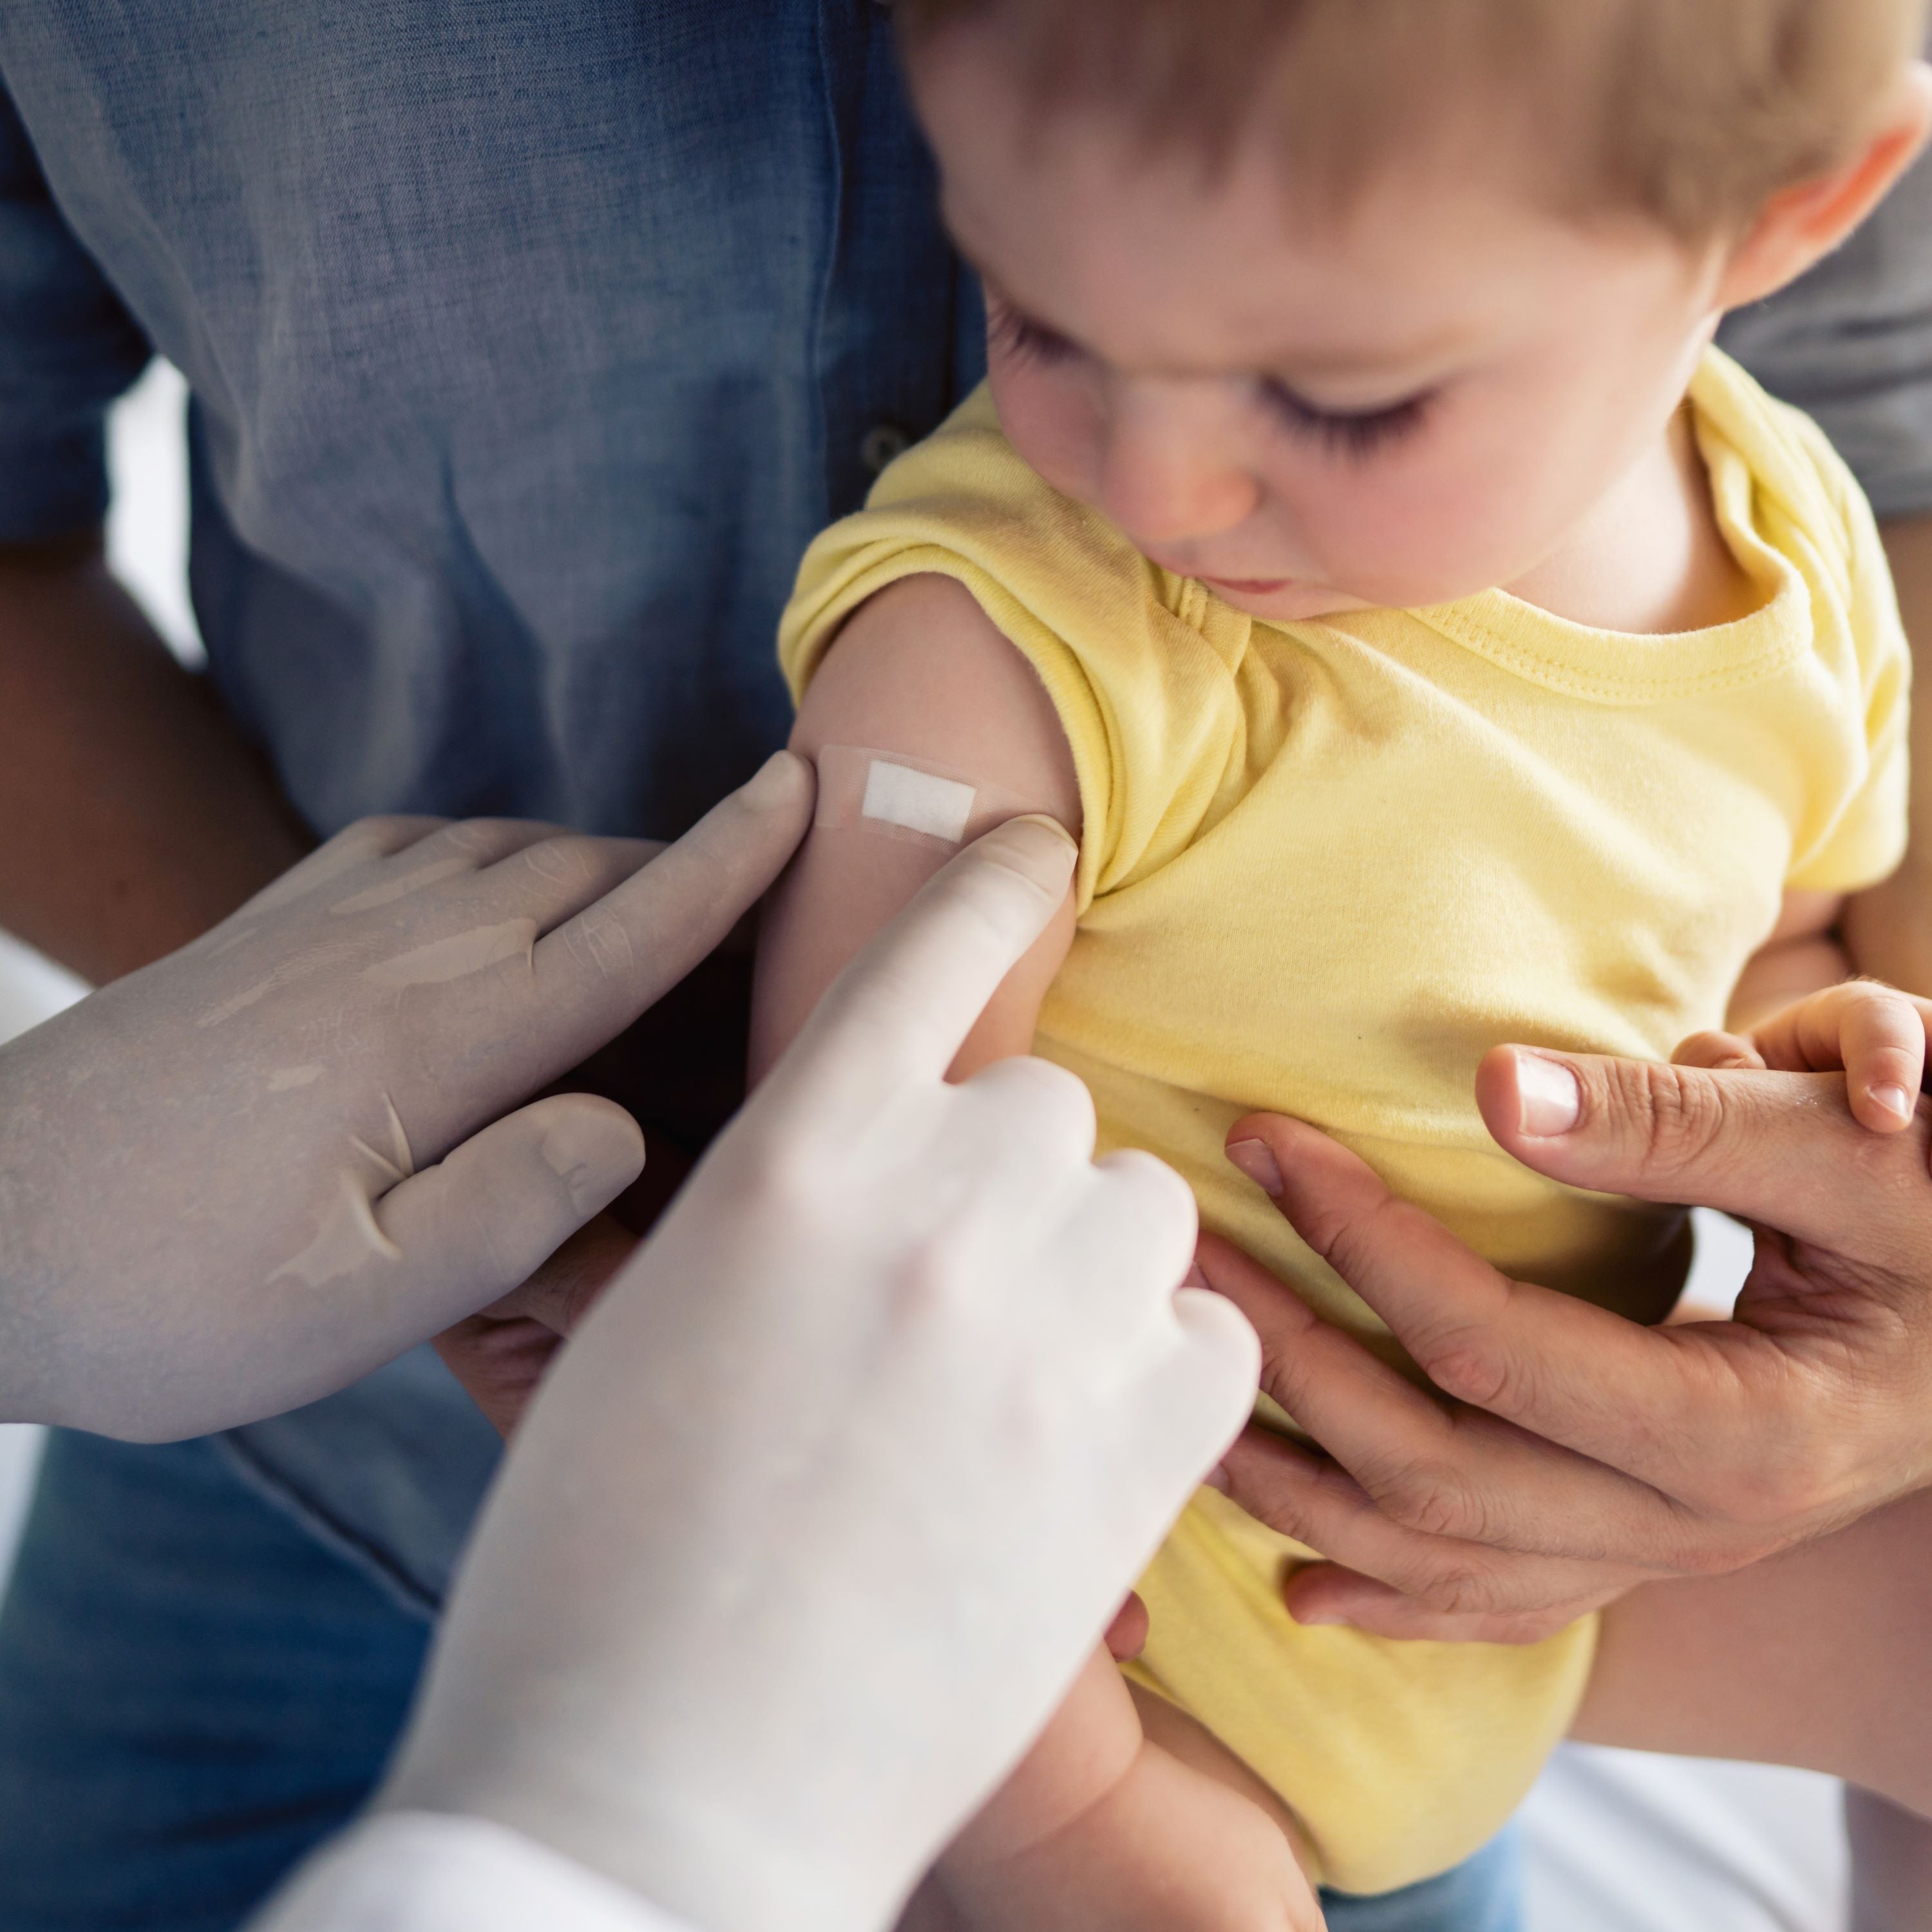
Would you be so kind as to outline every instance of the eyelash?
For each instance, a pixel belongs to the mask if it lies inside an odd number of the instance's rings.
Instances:
[[[1046,364],[1068,361],[1078,352],[1073,343],[1003,305],[994,313],[992,332],[994,346],[1010,356]]]
[[[1330,412],[1310,404],[1280,381],[1268,380],[1261,384],[1263,398],[1278,422],[1294,436],[1317,442],[1327,450],[1352,460],[1363,460],[1406,439],[1418,430],[1432,398],[1425,393],[1385,407],[1365,412]]]
[[[1259,386],[1263,401],[1278,424],[1293,436],[1317,443],[1326,451],[1352,460],[1363,461],[1417,432],[1434,398],[1426,392],[1383,408],[1358,412],[1324,410],[1306,401],[1278,379],[1263,379]],[[994,347],[1010,356],[1047,366],[1070,361],[1082,353],[1075,344],[1003,304],[994,314],[992,334]]]

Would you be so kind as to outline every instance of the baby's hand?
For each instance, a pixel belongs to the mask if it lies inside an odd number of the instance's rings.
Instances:
[[[1893,1133],[1908,1126],[1914,1118],[1925,1071],[1928,1028],[1932,1028],[1932,1003],[1872,980],[1845,982],[1796,1002],[1768,1017],[1746,1035],[1711,1031],[1692,1036],[1680,1046],[1673,1058],[1679,1064],[1711,1068],[1743,1067],[1800,1072],[1843,1070],[1846,1075],[1851,1109],[1861,1124],[1874,1132]]]

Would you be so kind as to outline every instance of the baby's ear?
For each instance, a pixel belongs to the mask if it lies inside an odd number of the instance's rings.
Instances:
[[[1780,190],[1770,199],[1730,256],[1718,287],[1718,304],[1725,310],[1762,299],[1795,280],[1844,242],[1868,215],[1922,150],[1932,130],[1932,67],[1916,59],[1902,68],[1885,112],[1871,134],[1852,155],[1829,172]]]

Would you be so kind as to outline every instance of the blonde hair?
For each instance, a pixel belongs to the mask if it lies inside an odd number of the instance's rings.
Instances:
[[[1100,104],[1128,114],[1150,143],[1194,147],[1211,167],[1257,127],[1279,142],[1299,182],[1334,200],[1346,200],[1380,161],[1432,121],[1439,129],[1472,102],[1515,112],[1550,164],[1540,188],[1572,209],[1639,211],[1688,239],[1702,239],[1747,224],[1778,190],[1828,171],[1870,136],[1902,65],[1920,50],[1928,0],[898,0],[902,32],[910,56],[920,58],[948,28],[976,19],[998,26],[1031,107]]]

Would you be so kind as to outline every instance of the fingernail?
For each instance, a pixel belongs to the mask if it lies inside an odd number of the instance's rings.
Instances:
[[[1224,1496],[1230,1493],[1230,1480],[1225,1465],[1218,1465],[1202,1478],[1202,1485]]]
[[[1011,820],[988,836],[986,842],[998,845],[1005,862],[1042,888],[1058,892],[1064,890],[1078,856],[1078,847],[1063,827],[1045,815],[1030,814]]]
[[[1184,1289],[1211,1290],[1211,1286],[1196,1261],[1191,1264],[1180,1286]]]
[[[1871,1097],[1881,1108],[1901,1120],[1910,1120],[1916,1110],[1912,1097],[1901,1085],[1891,1084],[1872,1090]]]
[[[1333,1611],[1318,1610],[1305,1613],[1296,1611],[1290,1606],[1290,1614],[1294,1621],[1302,1627],[1337,1627],[1344,1625],[1347,1621],[1344,1616]]]
[[[575,1210],[586,1217],[604,1207],[634,1179],[644,1166],[643,1136],[633,1124],[608,1103],[554,1108],[543,1128],[538,1145],[542,1159],[563,1184]]]
[[[1225,1150],[1228,1160],[1273,1198],[1279,1198],[1283,1192],[1283,1182],[1278,1164],[1270,1148],[1261,1140],[1245,1138],[1228,1144]]]
[[[1574,1073],[1559,1063],[1526,1052],[1516,1055],[1520,1132],[1539,1137],[1562,1135],[1574,1127],[1580,1114],[1580,1090]]]

